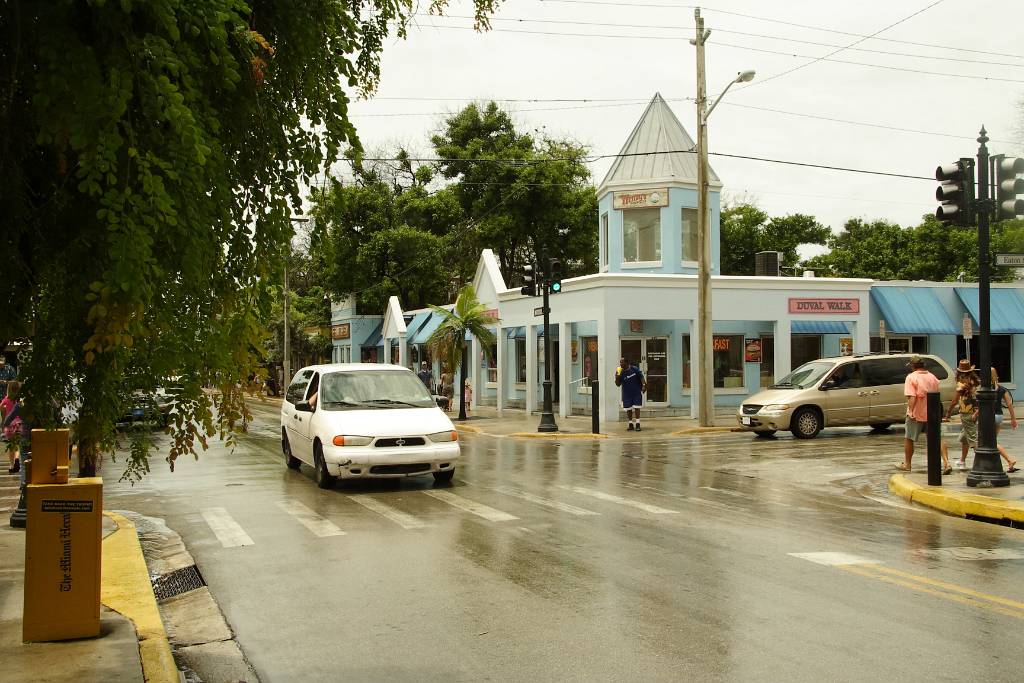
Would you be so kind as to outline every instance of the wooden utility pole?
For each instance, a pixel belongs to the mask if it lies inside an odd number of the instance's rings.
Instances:
[[[711,268],[711,251],[709,197],[709,178],[705,60],[705,42],[711,31],[705,31],[703,18],[698,7],[694,12],[696,27],[695,39],[690,42],[696,47],[697,91],[696,101],[698,132],[697,148],[698,154],[698,213],[697,230],[698,264],[697,358],[698,366],[698,418],[700,426],[712,426],[714,421],[713,375],[712,352],[712,313],[710,272]]]

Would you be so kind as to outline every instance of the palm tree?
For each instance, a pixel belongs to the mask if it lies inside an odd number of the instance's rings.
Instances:
[[[466,345],[465,340],[467,333],[478,338],[489,360],[492,355],[491,348],[496,338],[489,327],[500,321],[498,318],[488,314],[484,306],[478,299],[474,288],[470,283],[460,290],[452,311],[430,304],[435,314],[443,316],[443,321],[431,335],[427,343],[433,355],[446,363],[453,373],[460,368],[459,397],[459,413],[458,420],[466,420],[465,387],[467,373],[465,359]]]

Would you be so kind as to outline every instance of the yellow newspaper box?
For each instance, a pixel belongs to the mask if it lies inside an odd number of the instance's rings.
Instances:
[[[34,484],[67,483],[69,479],[69,429],[46,430],[32,429],[32,465],[28,474],[28,484]]]
[[[23,641],[49,641],[98,636],[100,632],[100,607],[102,512],[102,478],[82,478],[59,484],[30,484],[26,487],[27,525],[24,594]]]

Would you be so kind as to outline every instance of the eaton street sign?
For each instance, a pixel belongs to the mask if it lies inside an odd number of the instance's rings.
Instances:
[[[1024,253],[996,253],[995,266],[1024,267]]]
[[[968,313],[964,313],[962,321],[962,335],[964,339],[969,340],[973,338],[973,327],[971,318]]]
[[[534,312],[533,312],[535,316],[541,316],[545,313],[543,305],[542,307],[538,307],[534,309]]]

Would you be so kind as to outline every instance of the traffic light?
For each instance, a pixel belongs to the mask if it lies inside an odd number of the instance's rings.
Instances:
[[[561,282],[562,276],[562,262],[556,258],[551,258],[549,261],[549,271],[550,293],[560,293],[562,286]]]
[[[935,178],[942,184],[936,189],[936,199],[941,203],[936,211],[936,218],[943,222],[951,222],[963,226],[973,225],[974,189],[974,161],[968,158],[964,158],[952,164],[943,165],[936,168]]]
[[[1024,215],[1024,199],[1019,198],[1024,192],[1024,179],[1017,177],[1024,172],[1024,159],[999,155],[994,158],[995,188],[996,207],[995,220],[1015,219],[1018,215]]]
[[[528,264],[523,266],[523,280],[524,284],[521,288],[521,294],[528,296],[536,296],[537,294],[535,272],[534,265]]]

